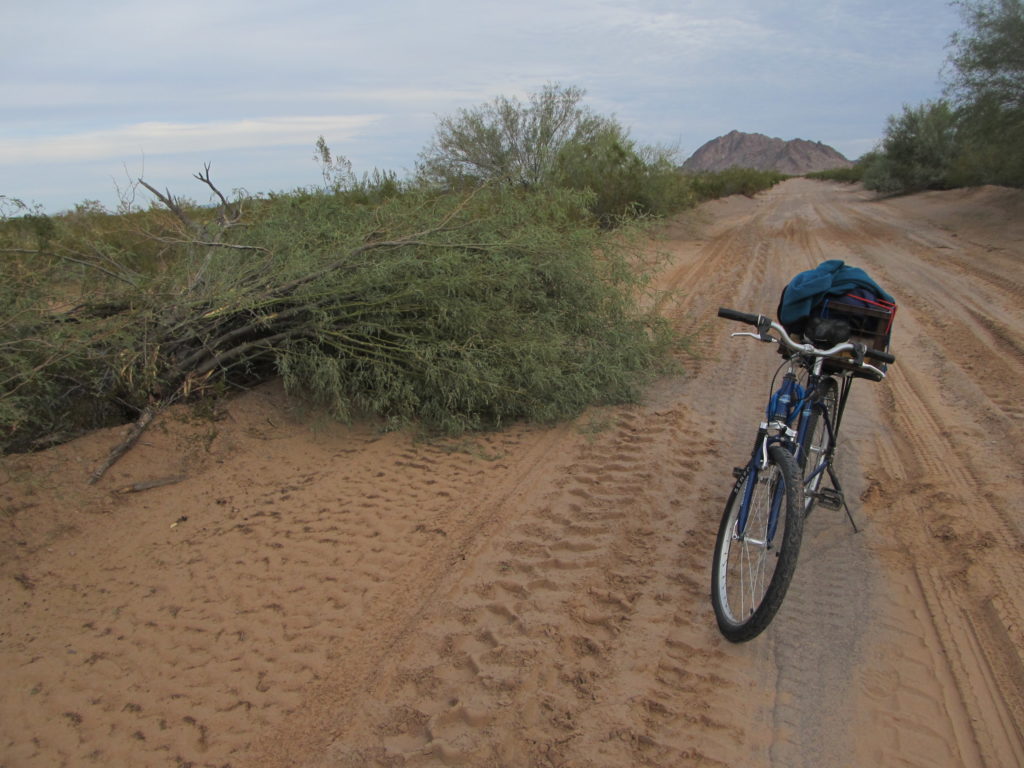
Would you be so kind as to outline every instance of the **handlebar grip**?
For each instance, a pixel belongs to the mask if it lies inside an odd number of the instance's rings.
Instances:
[[[874,360],[886,363],[895,363],[895,355],[888,352],[869,348],[865,350],[865,356]]]
[[[741,312],[737,310],[721,307],[718,310],[718,316],[722,318],[733,320],[745,323],[753,326],[757,326],[759,322],[759,315]]]

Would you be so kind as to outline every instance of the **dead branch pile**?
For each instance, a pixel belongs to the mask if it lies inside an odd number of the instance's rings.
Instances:
[[[630,399],[669,341],[663,324],[636,309],[640,280],[628,262],[625,236],[603,237],[579,196],[571,193],[530,194],[486,189],[470,196],[411,190],[394,199],[359,205],[340,194],[304,193],[232,204],[211,184],[208,168],[196,177],[216,193],[219,208],[195,210],[166,192],[144,185],[162,205],[162,219],[125,220],[161,249],[150,268],[129,267],[130,255],[104,242],[50,244],[56,262],[100,266],[109,289],[89,292],[71,308],[33,319],[27,345],[0,398],[0,414],[20,397],[32,407],[10,433],[28,428],[42,414],[74,411],[86,400],[113,402],[134,418],[133,430],[92,475],[93,483],[134,443],[161,410],[176,402],[221,394],[227,388],[281,375],[289,392],[312,398],[342,419],[363,411],[399,423],[414,419],[448,432],[496,425],[515,419],[550,421],[572,415],[591,403]],[[42,329],[60,327],[68,357],[54,356]],[[19,374],[32,365],[51,374],[45,380]]]

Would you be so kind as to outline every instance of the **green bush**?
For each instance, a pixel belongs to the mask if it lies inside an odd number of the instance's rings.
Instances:
[[[583,90],[550,84],[524,102],[500,96],[492,102],[442,118],[431,144],[420,154],[419,180],[446,189],[467,189],[484,183],[520,189],[557,187],[589,193],[588,208],[606,228],[637,215],[668,215],[691,205],[695,202],[686,182],[676,170],[672,152],[662,148],[638,147],[622,126],[613,119],[597,115],[582,104]]]
[[[637,311],[635,298],[643,283],[628,266],[628,255],[599,234],[585,208],[586,197],[562,191],[530,192],[498,188],[481,191],[468,199],[423,191],[367,212],[365,225],[349,229],[349,249],[356,247],[370,226],[379,242],[401,242],[404,233],[430,231],[432,222],[448,220],[451,230],[434,232],[397,247],[378,248],[307,286],[312,294],[333,297],[315,332],[283,345],[276,360],[289,390],[306,392],[342,416],[360,409],[398,421],[417,419],[448,431],[497,425],[513,419],[548,421],[574,415],[589,403],[635,398],[637,387],[665,351],[669,332],[662,321]],[[327,234],[338,217],[328,205],[320,211],[303,204],[289,210],[303,221],[282,226],[278,219],[262,222],[269,231],[296,229]],[[340,244],[325,239],[313,260],[331,264]]]
[[[371,412],[394,424],[415,421],[447,432],[493,426],[515,419],[550,421],[573,416],[588,404],[633,400],[645,380],[666,361],[674,337],[665,319],[642,309],[645,281],[632,220],[677,212],[699,199],[693,179],[679,172],[668,150],[635,146],[622,128],[580,106],[581,91],[550,86],[525,105],[506,98],[443,122],[418,178],[403,182],[387,171],[356,178],[349,163],[318,138],[314,160],[321,164],[323,187],[228,200],[211,184],[208,167],[196,177],[220,198],[220,206],[201,206],[140,182],[157,200],[147,211],[126,205],[116,215],[89,201],[60,216],[44,217],[13,198],[0,197],[0,250],[16,256],[3,263],[0,323],[0,451],[21,451],[57,442],[94,427],[123,421],[172,401],[220,395],[228,388],[280,374],[289,392],[326,404],[338,417]],[[752,193],[784,177],[744,172],[704,178],[701,195]]]
[[[722,171],[712,172],[700,172],[690,176],[690,185],[697,200],[704,201],[739,194],[751,197],[761,191],[768,189],[790,177],[777,171],[763,171],[746,168],[733,167]]]
[[[153,403],[216,395],[229,386],[281,374],[289,391],[327,405],[338,417],[371,412],[394,424],[415,421],[446,432],[493,426],[515,419],[550,421],[577,415],[587,404],[629,401],[664,360],[673,336],[664,320],[638,309],[645,281],[634,268],[626,234],[602,235],[584,194],[562,189],[533,190],[485,188],[467,196],[413,187],[372,203],[359,202],[360,192],[300,191],[247,201],[245,225],[223,229],[218,246],[176,241],[183,225],[154,217],[146,222],[151,235],[163,241],[157,269],[129,269],[124,244],[103,248],[59,217],[47,252],[27,254],[5,264],[0,325],[4,355],[0,364],[0,448],[23,451],[134,416]],[[62,234],[77,244],[92,242],[91,260],[69,261]],[[112,215],[103,226],[135,225],[136,218]],[[82,271],[90,273],[90,288],[82,293]],[[13,247],[13,234],[3,231],[4,246]]]
[[[957,186],[968,186],[984,184],[995,184],[1018,187],[1024,187],[1024,110],[1010,110],[988,100],[979,100],[960,110],[958,128],[959,150],[950,167],[949,178],[951,184]]]
[[[864,181],[866,188],[885,193],[903,193],[950,187],[950,173],[958,153],[956,114],[947,101],[940,100],[915,107],[905,106],[901,115],[889,117],[881,147],[881,151],[865,169]]]
[[[824,181],[832,181],[853,184],[863,182],[865,165],[859,162],[848,168],[840,168],[828,169],[816,172],[811,172],[804,175],[807,178]]]
[[[441,118],[432,141],[420,155],[419,176],[429,182],[450,188],[487,182],[516,187],[532,188],[549,182],[560,152],[569,145],[589,144],[600,133],[615,125],[614,121],[597,115],[582,104],[583,89],[549,84],[529,97],[525,104],[515,98],[499,97],[488,103]]]
[[[654,148],[637,148],[621,127],[610,123],[587,141],[568,144],[559,153],[550,181],[553,186],[592,193],[588,208],[605,227],[615,225],[625,218],[641,215],[665,216],[692,206],[694,199],[687,181],[677,170],[670,151]]]
[[[96,293],[96,313],[86,318],[73,310],[81,296],[61,262],[49,256],[25,255],[5,259],[0,288],[0,451],[32,450],[67,440],[85,430],[124,422],[133,411],[129,377],[124,379],[119,374],[134,343],[132,320],[104,315],[101,308],[110,296]],[[144,404],[144,394],[134,405]]]
[[[966,28],[952,36],[947,100],[931,101],[915,107],[905,106],[902,115],[889,117],[881,148],[865,167],[864,182],[867,187],[885,193],[901,193],[963,185],[1000,184],[1024,187],[1024,45],[1024,0],[960,0],[959,5]]]

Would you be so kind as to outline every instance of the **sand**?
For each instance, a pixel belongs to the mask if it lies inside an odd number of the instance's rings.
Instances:
[[[3,458],[0,469],[0,766],[575,766],[727,766],[731,768],[851,766],[1024,766],[1024,229],[1024,194],[992,187],[880,201],[857,187],[795,179],[759,196],[714,202],[664,228],[649,246],[658,255],[659,309],[694,340],[680,373],[656,382],[641,404],[595,409],[560,427],[521,426],[444,441],[382,430],[371,421],[341,426],[290,402],[273,382],[226,402],[213,417],[172,408],[96,486],[87,485],[89,473],[121,438],[125,428],[101,431],[43,453]],[[862,533],[855,534],[841,513],[820,509],[810,517],[794,585],[772,627],[751,643],[732,646],[717,633],[708,597],[710,552],[735,465],[744,461],[777,357],[714,316],[718,305],[771,314],[787,278],[829,257],[866,267],[900,302],[894,346],[899,359],[886,382],[856,385],[840,442],[839,471]]]

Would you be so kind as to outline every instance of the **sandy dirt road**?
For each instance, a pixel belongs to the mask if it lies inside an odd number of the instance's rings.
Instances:
[[[295,411],[273,384],[236,399],[213,421],[171,413],[95,487],[84,480],[119,436],[112,429],[35,456],[6,458],[0,468],[0,766],[509,766],[723,766],[731,768],[1024,766],[1024,194],[990,187],[877,202],[857,188],[796,179],[752,199],[728,199],[667,227],[658,241],[660,309],[695,340],[683,373],[659,381],[640,405],[597,409],[557,429],[524,427],[454,440],[421,441],[361,424],[344,428]],[[855,387],[840,446],[840,473],[862,532],[855,535],[841,514],[819,509],[810,519],[794,584],[775,622],[760,639],[735,647],[718,636],[708,598],[709,564],[717,522],[737,465],[748,449],[777,356],[714,317],[718,305],[771,314],[786,279],[830,257],[864,267],[900,302],[894,345],[899,360],[886,382]],[[132,484],[167,478],[177,481],[139,491]]]

